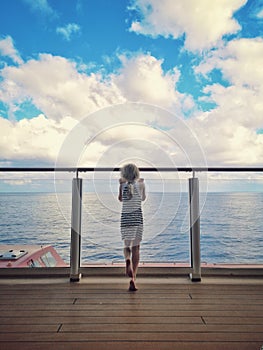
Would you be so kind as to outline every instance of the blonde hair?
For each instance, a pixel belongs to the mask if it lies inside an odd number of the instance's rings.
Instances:
[[[139,178],[140,177],[140,173],[138,167],[134,164],[130,163],[125,165],[121,168],[121,177],[127,181],[128,183],[128,198],[131,199],[133,195],[134,191],[134,189],[133,182]]]
[[[121,175],[126,181],[131,182],[132,182],[139,178],[140,174],[138,167],[134,164],[130,163],[125,165],[121,168]]]

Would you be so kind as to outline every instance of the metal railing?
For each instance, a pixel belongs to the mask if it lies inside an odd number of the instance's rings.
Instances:
[[[140,167],[140,172],[263,172],[263,167],[175,167]],[[114,168],[108,167],[0,167],[0,172],[77,172],[75,173],[84,172],[92,172],[96,171],[101,172],[105,172],[114,171],[112,172],[120,171],[120,167],[112,167]]]
[[[180,167],[176,168],[166,167],[140,167],[140,172],[188,172],[192,173],[192,177],[188,179],[189,185],[188,189],[189,197],[190,247],[191,272],[190,275],[192,281],[201,281],[201,261],[200,226],[199,193],[199,180],[196,176],[196,173],[201,172],[263,172],[263,167]],[[94,172],[119,172],[121,168],[117,167],[112,168],[108,167],[28,167],[0,167],[0,172],[20,172],[72,172],[76,175],[72,180],[72,198],[71,221],[70,271],[70,281],[79,281],[80,277],[81,235],[82,196],[82,185],[83,179],[79,178],[79,173]]]

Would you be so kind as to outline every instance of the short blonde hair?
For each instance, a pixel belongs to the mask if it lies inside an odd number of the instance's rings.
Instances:
[[[130,163],[125,165],[121,168],[121,177],[128,181],[129,182],[131,182],[135,180],[139,179],[140,175],[140,173],[138,167],[134,164]]]

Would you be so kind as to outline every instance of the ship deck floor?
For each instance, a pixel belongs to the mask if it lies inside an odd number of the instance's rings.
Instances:
[[[161,350],[168,349],[215,350],[219,349],[228,350],[260,350],[263,345],[263,279],[219,277],[204,277],[201,283],[194,283],[183,277],[138,278],[137,284],[140,289],[136,292],[128,292],[128,279],[121,277],[83,277],[79,283],[71,283],[66,278],[42,278],[12,279],[4,278],[0,280],[0,349],[16,350],[21,349],[50,349],[59,350],[63,349],[116,350]]]

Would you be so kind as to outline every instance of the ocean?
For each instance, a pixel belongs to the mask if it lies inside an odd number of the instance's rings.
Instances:
[[[212,263],[263,264],[263,193],[249,192],[215,192],[217,193],[200,194],[201,230],[201,254],[202,262]],[[0,193],[1,214],[0,229],[0,244],[52,244],[68,264],[70,257],[70,243],[71,193]],[[144,237],[141,247],[141,261],[148,262],[189,262],[189,226],[188,193],[148,193],[147,200],[143,203],[144,221]],[[82,222],[82,256],[81,260],[83,264],[91,262],[104,263],[123,262],[122,243],[120,236],[119,225],[121,206],[117,199],[117,193],[83,193]]]

